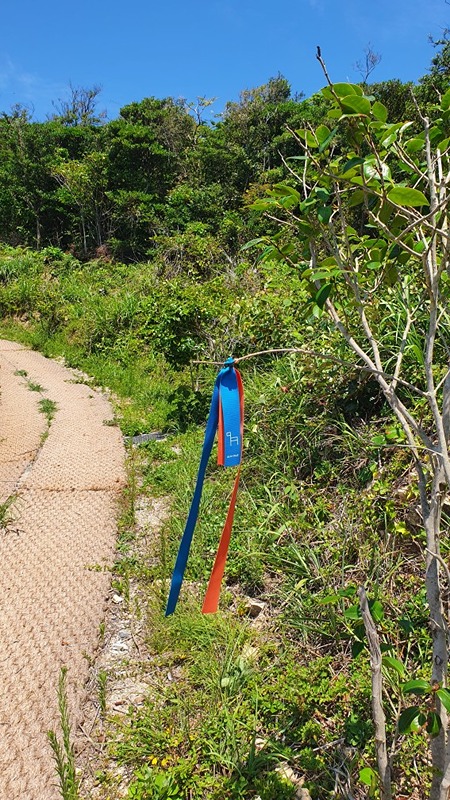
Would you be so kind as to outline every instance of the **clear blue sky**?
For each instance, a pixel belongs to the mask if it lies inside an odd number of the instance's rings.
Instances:
[[[396,78],[415,81],[427,70],[433,53],[428,36],[439,38],[450,19],[450,7],[442,0],[261,0],[131,0],[80,0],[70,3],[63,0],[3,0],[0,17],[2,33],[0,48],[0,111],[8,111],[15,102],[33,107],[35,119],[43,119],[54,111],[51,101],[66,97],[68,85],[90,87],[97,83],[102,86],[101,107],[106,108],[109,118],[116,117],[121,106],[147,96],[195,98],[199,96],[217,97],[214,110],[220,112],[227,100],[237,100],[241,90],[258,86],[280,72],[288,79],[294,91],[303,91],[308,97],[325,83],[315,56],[316,45],[320,45],[333,81],[359,80],[355,64],[364,57],[364,50],[368,45],[383,58],[373,74],[373,80]]]

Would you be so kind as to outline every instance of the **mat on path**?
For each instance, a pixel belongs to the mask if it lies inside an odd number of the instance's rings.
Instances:
[[[50,729],[58,730],[57,687],[61,666],[68,666],[68,691],[72,722],[77,723],[90,661],[94,653],[110,585],[110,569],[114,556],[118,499],[125,484],[124,448],[119,429],[110,425],[113,413],[106,398],[79,381],[71,370],[17,344],[0,339],[0,504],[14,497],[7,523],[0,526],[0,800],[55,800],[60,797],[54,763],[46,732]],[[57,405],[49,428],[43,408],[43,398]]]

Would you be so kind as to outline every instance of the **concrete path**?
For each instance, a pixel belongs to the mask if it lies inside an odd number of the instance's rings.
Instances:
[[[16,498],[7,512],[7,522],[0,525],[0,800],[55,800],[60,797],[53,759],[46,733],[50,728],[58,731],[57,688],[61,665],[68,666],[68,691],[73,725],[77,722],[90,660],[95,650],[110,583],[109,569],[114,557],[118,499],[125,482],[124,449],[119,429],[105,424],[113,415],[105,397],[77,381],[72,371],[17,344],[0,340],[0,503]],[[50,425],[38,405],[45,398],[56,404],[56,413]]]

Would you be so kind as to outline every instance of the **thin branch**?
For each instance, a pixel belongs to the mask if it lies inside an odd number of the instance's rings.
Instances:
[[[382,657],[379,637],[370,611],[364,586],[360,586],[357,593],[359,600],[361,613],[369,647],[372,682],[372,713],[375,730],[375,740],[378,766],[381,783],[381,797],[385,800],[392,800],[390,763],[387,750],[386,729],[386,722],[382,699],[383,688],[382,665]]]
[[[322,353],[304,348],[274,348],[250,353],[243,356],[234,358],[234,363],[237,364],[243,361],[259,356],[273,354],[301,354],[328,361],[346,367],[369,373],[377,376],[381,376],[387,380],[393,380],[394,376],[390,374],[380,371],[375,368],[368,365],[359,365],[353,362],[349,362],[327,353]],[[426,398],[428,395],[416,386],[399,378],[397,382],[419,395]],[[190,363],[197,365],[224,366],[224,361],[206,360],[194,360]],[[436,452],[433,448],[432,452]]]

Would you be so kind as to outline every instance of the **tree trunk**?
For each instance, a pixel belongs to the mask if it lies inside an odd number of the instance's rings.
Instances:
[[[444,613],[439,575],[440,543],[440,528],[443,499],[442,489],[445,482],[442,469],[433,455],[434,474],[429,502],[424,500],[423,492],[421,504],[427,540],[426,575],[425,579],[432,641],[432,669],[431,682],[442,687],[447,686],[448,654],[448,624]],[[436,710],[442,720],[442,727],[438,735],[431,740],[431,748],[433,772],[430,800],[447,800],[448,792],[443,785],[448,766],[447,743],[448,716],[445,708],[436,697]]]

